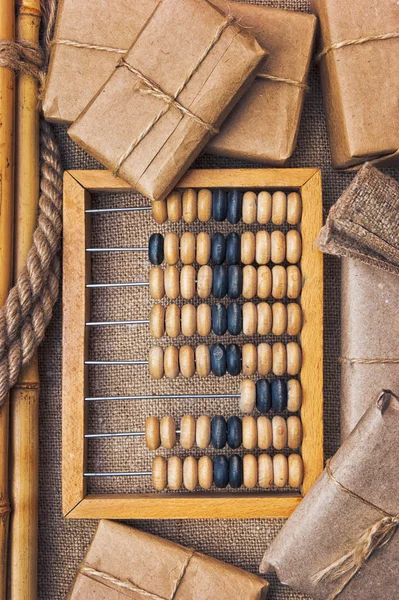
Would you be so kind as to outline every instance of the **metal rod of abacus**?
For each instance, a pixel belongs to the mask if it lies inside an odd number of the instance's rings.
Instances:
[[[113,208],[91,209],[86,209],[85,212],[87,214],[102,214],[111,213],[132,212],[136,212],[151,211],[153,207],[149,206],[144,206],[140,207],[131,207]]]
[[[111,325],[109,326],[124,325],[146,325],[150,323],[151,322],[147,319],[148,320],[134,320],[118,321],[114,321],[92,322],[86,322],[86,326],[106,326]]]
[[[152,471],[148,471],[144,472],[107,472],[109,473],[103,472],[90,472],[84,473],[84,477],[116,477],[139,476],[150,476],[152,475]]]
[[[113,283],[94,283],[86,284],[86,288],[111,288],[134,287],[149,287],[149,282],[117,282]]]
[[[121,247],[122,248],[86,248],[86,252],[94,253],[107,252],[144,252],[148,251],[148,247],[129,247],[125,248]]]
[[[148,365],[149,361],[143,360],[135,360],[127,361],[129,360],[121,361],[100,361],[88,360],[83,364],[90,365],[106,365],[110,366],[117,365],[129,365],[133,366],[144,365]]]
[[[89,402],[94,401],[131,401],[150,400],[154,399],[159,400],[170,400],[193,399],[226,399],[233,398],[237,399],[241,397],[241,394],[236,394],[160,394],[141,395],[121,396],[109,396],[89,397],[85,397],[84,400]]]

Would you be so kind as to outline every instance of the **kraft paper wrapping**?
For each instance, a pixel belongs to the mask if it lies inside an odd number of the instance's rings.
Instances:
[[[117,68],[107,82],[90,103],[69,130],[70,137],[107,167],[151,199],[162,199],[172,189],[212,136],[211,128],[218,128],[231,109],[253,80],[256,68],[266,54],[256,40],[245,30],[233,23],[224,29],[217,42],[213,44],[218,31],[229,21],[223,14],[205,0],[162,0],[124,58],[126,62],[161,89],[167,96],[172,97],[183,87],[177,98],[178,103],[192,114],[184,114],[173,105],[153,93],[141,79],[124,67]],[[121,158],[136,140],[141,140],[121,164]],[[153,120],[166,108],[168,109],[152,127]],[[200,118],[209,128],[198,122]]]
[[[121,524],[108,521],[100,521],[98,528],[91,545],[68,596],[68,600],[118,600],[125,597],[134,600],[154,599],[165,600],[229,600],[266,600],[268,584],[264,579],[181,546]],[[133,587],[142,591],[132,591]]]
[[[261,573],[275,570],[282,582],[318,600],[325,600],[337,591],[340,582],[315,584],[312,580],[313,576],[353,549],[357,541],[366,528],[381,519],[381,514],[375,509],[339,489],[324,471],[314,486],[290,518],[267,550],[261,565]],[[373,402],[355,429],[331,461],[331,470],[339,482],[368,501],[393,515],[399,514],[399,401],[387,392],[379,403]],[[341,600],[380,600],[397,598],[399,593],[398,567],[399,553],[399,534],[398,529],[386,545],[374,552],[338,597]]]
[[[321,73],[333,167],[339,169],[346,169],[363,163],[368,160],[381,165],[399,164],[399,121],[397,117],[399,104],[399,37],[348,46],[330,51],[320,60]],[[336,43],[399,32],[399,3],[395,0],[311,0],[311,7],[319,18],[321,29],[321,48],[325,49]]]

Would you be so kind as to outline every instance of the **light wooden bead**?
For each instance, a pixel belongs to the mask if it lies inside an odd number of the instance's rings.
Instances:
[[[273,445],[275,449],[280,450],[286,447],[287,441],[287,424],[285,419],[281,416],[275,415],[272,420],[272,427]]]
[[[192,223],[196,220],[197,216],[197,192],[193,189],[187,189],[183,192],[182,205],[183,207],[182,211],[183,215],[183,220],[187,223]]]
[[[257,195],[253,192],[249,191],[244,193],[242,203],[242,221],[246,224],[252,224],[256,222],[257,214]]]
[[[207,336],[210,334],[212,326],[211,313],[211,308],[209,304],[203,303],[197,306],[197,331],[200,336]]]
[[[271,487],[273,484],[273,460],[271,456],[267,454],[262,454],[258,456],[258,486],[264,489]]]
[[[254,381],[250,379],[245,379],[241,381],[240,388],[240,394],[239,407],[241,411],[245,413],[249,413],[253,411],[255,407],[256,403],[256,385]]]
[[[163,298],[165,294],[164,283],[164,272],[162,268],[158,266],[154,266],[150,269],[149,278],[149,289],[151,297],[155,299],[159,300]]]
[[[165,330],[165,310],[162,304],[155,304],[152,308],[150,314],[150,334],[153,338],[158,339],[164,336]]]
[[[257,370],[259,375],[262,376],[268,375],[272,370],[272,350],[271,345],[265,342],[261,342],[263,343],[258,344],[257,351]]]
[[[280,265],[275,265],[272,270],[272,296],[276,299],[281,299],[285,297],[287,293],[287,273],[285,268]]]
[[[205,265],[200,267],[197,277],[197,293],[200,298],[207,298],[210,296],[212,288],[212,269],[209,265]]]
[[[255,487],[257,485],[258,477],[258,468],[257,461],[256,457],[252,454],[246,454],[243,458],[243,483],[245,487],[250,489]]]
[[[254,450],[257,446],[257,426],[256,419],[252,416],[245,416],[242,420],[242,444],[245,449],[250,450]]]
[[[168,459],[167,466],[167,480],[169,489],[175,491],[181,489],[183,480],[183,464],[181,458],[177,456],[172,456]]]
[[[180,348],[179,353],[179,357],[180,371],[183,376],[187,378],[192,378],[195,372],[194,348],[188,345],[185,345]]]
[[[184,304],[181,309],[181,331],[183,335],[187,337],[191,337],[195,335],[197,328],[197,314],[195,306],[191,304]]]
[[[152,481],[154,489],[158,491],[161,491],[165,489],[167,485],[167,466],[165,458],[161,456],[155,456],[152,463]]]
[[[201,488],[207,490],[211,488],[213,483],[213,464],[212,459],[208,456],[201,456],[198,462],[198,482]]]
[[[284,234],[281,231],[277,230],[271,233],[271,261],[275,264],[279,264],[285,261],[286,248],[286,243]]]
[[[242,233],[241,240],[241,262],[245,265],[250,265],[254,262],[255,258],[256,245],[255,236],[251,231],[247,231]]]
[[[256,249],[255,260],[258,265],[263,265],[267,264],[270,260],[271,254],[271,242],[270,235],[267,231],[261,230],[256,233]]]
[[[167,336],[171,338],[175,338],[180,335],[181,327],[180,307],[175,304],[171,304],[167,306],[165,313],[165,324],[166,332]]]
[[[273,467],[274,485],[279,488],[285,487],[288,482],[288,462],[286,457],[282,454],[276,454],[273,458]]]
[[[167,209],[166,200],[159,200],[157,201],[153,201],[152,204],[152,214],[153,218],[156,223],[161,224],[165,223],[167,219]]]
[[[205,415],[201,415],[197,420],[196,427],[196,443],[199,448],[204,449],[208,447],[210,443],[211,439],[211,418]]]
[[[258,194],[257,201],[257,219],[258,223],[262,224],[266,224],[271,221],[272,207],[272,197],[270,193],[266,191],[263,191]]]
[[[249,376],[254,375],[257,370],[257,350],[255,344],[244,344],[242,347],[242,371],[244,375]]]
[[[290,486],[294,488],[298,488],[302,485],[303,481],[304,473],[304,468],[303,461],[301,456],[297,454],[291,454],[288,458],[288,468],[289,478],[288,482]]]
[[[272,326],[272,311],[271,307],[268,303],[264,302],[260,302],[257,306],[257,314],[258,320],[257,333],[260,335],[266,335],[270,333]]]
[[[176,266],[168,266],[165,270],[164,275],[164,279],[165,293],[168,298],[173,300],[178,298],[180,294],[179,271]]]
[[[166,232],[164,239],[164,258],[165,262],[169,265],[175,265],[179,260],[179,237],[176,233],[172,232]]]
[[[165,376],[170,379],[176,378],[179,374],[179,352],[176,346],[171,345],[166,347],[164,353],[164,364]]]
[[[198,192],[198,199],[197,197],[198,204],[197,208],[198,214],[198,219],[202,222],[207,222],[211,219],[212,211],[212,191],[205,189],[203,189]]]
[[[257,418],[257,427],[258,445],[259,449],[268,449],[271,447],[273,438],[272,435],[272,425],[271,421],[267,416],[262,415]]]
[[[287,197],[287,222],[291,225],[297,225],[301,221],[302,213],[302,202],[300,194],[296,192],[290,192]]]
[[[180,425],[180,443],[183,448],[187,450],[191,449],[195,446],[196,428],[195,418],[191,415],[186,415],[182,417]]]
[[[172,449],[176,444],[176,424],[174,418],[168,415],[161,418],[160,425],[160,432],[161,444],[163,448],[168,449]]]
[[[302,284],[302,278],[301,273],[298,267],[294,265],[288,266],[286,271],[287,283],[287,290],[286,294],[289,299],[294,299],[298,298],[301,292]]]
[[[286,219],[287,213],[287,201],[286,194],[280,191],[276,191],[278,192],[273,193],[272,200],[272,222],[276,225],[282,225]]]
[[[302,311],[300,305],[296,303],[289,303],[286,308],[287,312],[287,334],[292,336],[297,335],[300,333],[302,325]]]
[[[195,294],[195,281],[196,273],[195,268],[191,265],[186,265],[182,267],[180,278],[180,284],[181,296],[185,299],[189,300],[193,298]]]
[[[177,222],[181,220],[182,213],[181,196],[179,191],[174,191],[167,197],[167,209],[168,217],[171,222]]]
[[[256,305],[251,302],[245,302],[242,307],[243,331],[244,335],[250,336],[256,334],[257,330],[257,318],[258,318]]]
[[[148,363],[149,373],[152,378],[157,380],[162,378],[164,374],[164,353],[162,348],[158,346],[154,346],[149,349]]]
[[[277,336],[284,334],[287,328],[287,310],[285,305],[279,302],[277,302],[272,305],[273,321],[272,333]]]
[[[209,234],[206,232],[200,232],[197,237],[196,261],[200,265],[206,265],[210,262],[211,244],[211,240]]]
[[[294,229],[287,232],[286,237],[286,257],[287,261],[291,264],[295,264],[299,262],[301,258],[302,251],[302,247],[301,234],[296,230]]]
[[[204,344],[200,344],[202,345],[197,346],[195,352],[196,371],[198,375],[202,377],[206,377],[210,374],[211,368],[209,347]]]
[[[296,342],[289,342],[286,347],[287,363],[287,373],[290,375],[296,375],[300,372],[302,361],[302,355],[300,345]]]
[[[277,342],[273,344],[272,350],[273,360],[272,358],[273,368],[273,373],[277,376],[282,376],[286,373],[287,365],[287,354],[286,347],[282,342]]]
[[[257,271],[257,296],[262,299],[266,299],[271,295],[272,289],[272,272],[268,266],[260,266]]]
[[[198,483],[198,464],[196,458],[192,456],[189,456],[184,459],[183,468],[183,480],[184,486],[187,490],[192,491],[197,487]]]
[[[182,234],[180,241],[180,259],[184,265],[191,265],[195,262],[196,254],[196,242],[195,235],[191,232],[186,232]]]
[[[287,418],[287,429],[288,435],[287,440],[287,444],[290,449],[297,449],[301,446],[302,440],[302,422],[298,416],[293,415]]]
[[[295,379],[290,379],[287,383],[287,396],[288,394],[287,403],[287,409],[291,412],[297,412],[301,408],[302,400],[302,390],[301,385],[299,381]]]
[[[146,419],[145,426],[145,439],[147,448],[152,451],[157,450],[160,446],[161,441],[160,436],[160,423],[158,418],[154,416],[151,416]]]
[[[246,265],[243,269],[243,279],[242,294],[245,299],[251,299],[255,297],[257,292],[257,286],[258,282],[257,271],[255,267],[251,265]]]

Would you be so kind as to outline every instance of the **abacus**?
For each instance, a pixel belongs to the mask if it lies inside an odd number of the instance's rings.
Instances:
[[[63,513],[72,518],[195,518],[288,517],[323,469],[322,385],[323,297],[322,256],[313,246],[322,222],[321,177],[318,169],[234,169],[189,171],[165,200],[151,204],[140,196],[137,206],[118,206],[117,198],[132,191],[130,187],[107,171],[72,171],[65,173],[64,192],[63,436]],[[136,221],[127,243],[102,243],[91,238],[91,221],[98,218],[118,219],[122,212]],[[122,288],[130,293],[127,317],[92,318],[94,294],[119,294]],[[123,407],[127,423],[129,408],[134,406],[135,422],[116,430],[90,418],[89,406]],[[113,468],[118,459],[110,456],[111,468],[100,468],[92,457],[96,443],[112,450],[114,443],[124,444],[123,460],[128,469]],[[132,331],[137,338],[137,355],[122,355],[124,344],[118,345],[117,331]],[[112,389],[99,389],[107,368],[121,374],[121,382],[113,380]],[[94,194],[112,193],[111,201],[98,205]],[[150,233],[144,241],[141,224],[150,219]],[[100,355],[90,344],[100,331]],[[129,274],[115,278],[112,273],[124,273],[121,262]]]

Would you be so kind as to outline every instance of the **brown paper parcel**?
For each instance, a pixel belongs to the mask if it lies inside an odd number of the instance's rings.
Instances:
[[[341,489],[324,470],[314,486],[287,522],[266,552],[261,565],[261,572],[275,570],[282,582],[318,600],[334,598],[343,580],[315,582],[314,577],[330,565],[354,549],[360,537],[369,527],[384,518],[379,509],[396,517],[399,511],[399,401],[389,393],[383,393],[377,402],[374,400],[364,416],[330,463],[332,474],[341,485],[363,498],[367,503]],[[398,565],[399,555],[399,533],[394,518],[390,532],[394,534],[385,545],[375,550],[339,596],[339,600],[377,600],[397,598],[399,593]]]
[[[118,68],[69,130],[70,137],[102,163],[145,195],[154,200],[163,198],[171,190],[215,132],[234,105],[253,80],[256,68],[266,53],[248,32],[242,29],[205,0],[162,0],[124,59],[123,65]]]
[[[264,579],[163,539],[111,521],[100,521],[98,528],[84,561],[80,568],[68,597],[69,600],[117,600],[124,597],[134,600],[148,599],[157,600],[217,600],[264,600],[267,595],[268,584]]]
[[[390,165],[399,164],[399,6],[397,0],[317,0],[311,0],[312,9],[320,19],[321,31],[321,48],[328,51],[320,60],[320,64],[333,168],[344,169],[372,160],[375,164]],[[331,48],[343,42],[343,47]]]

